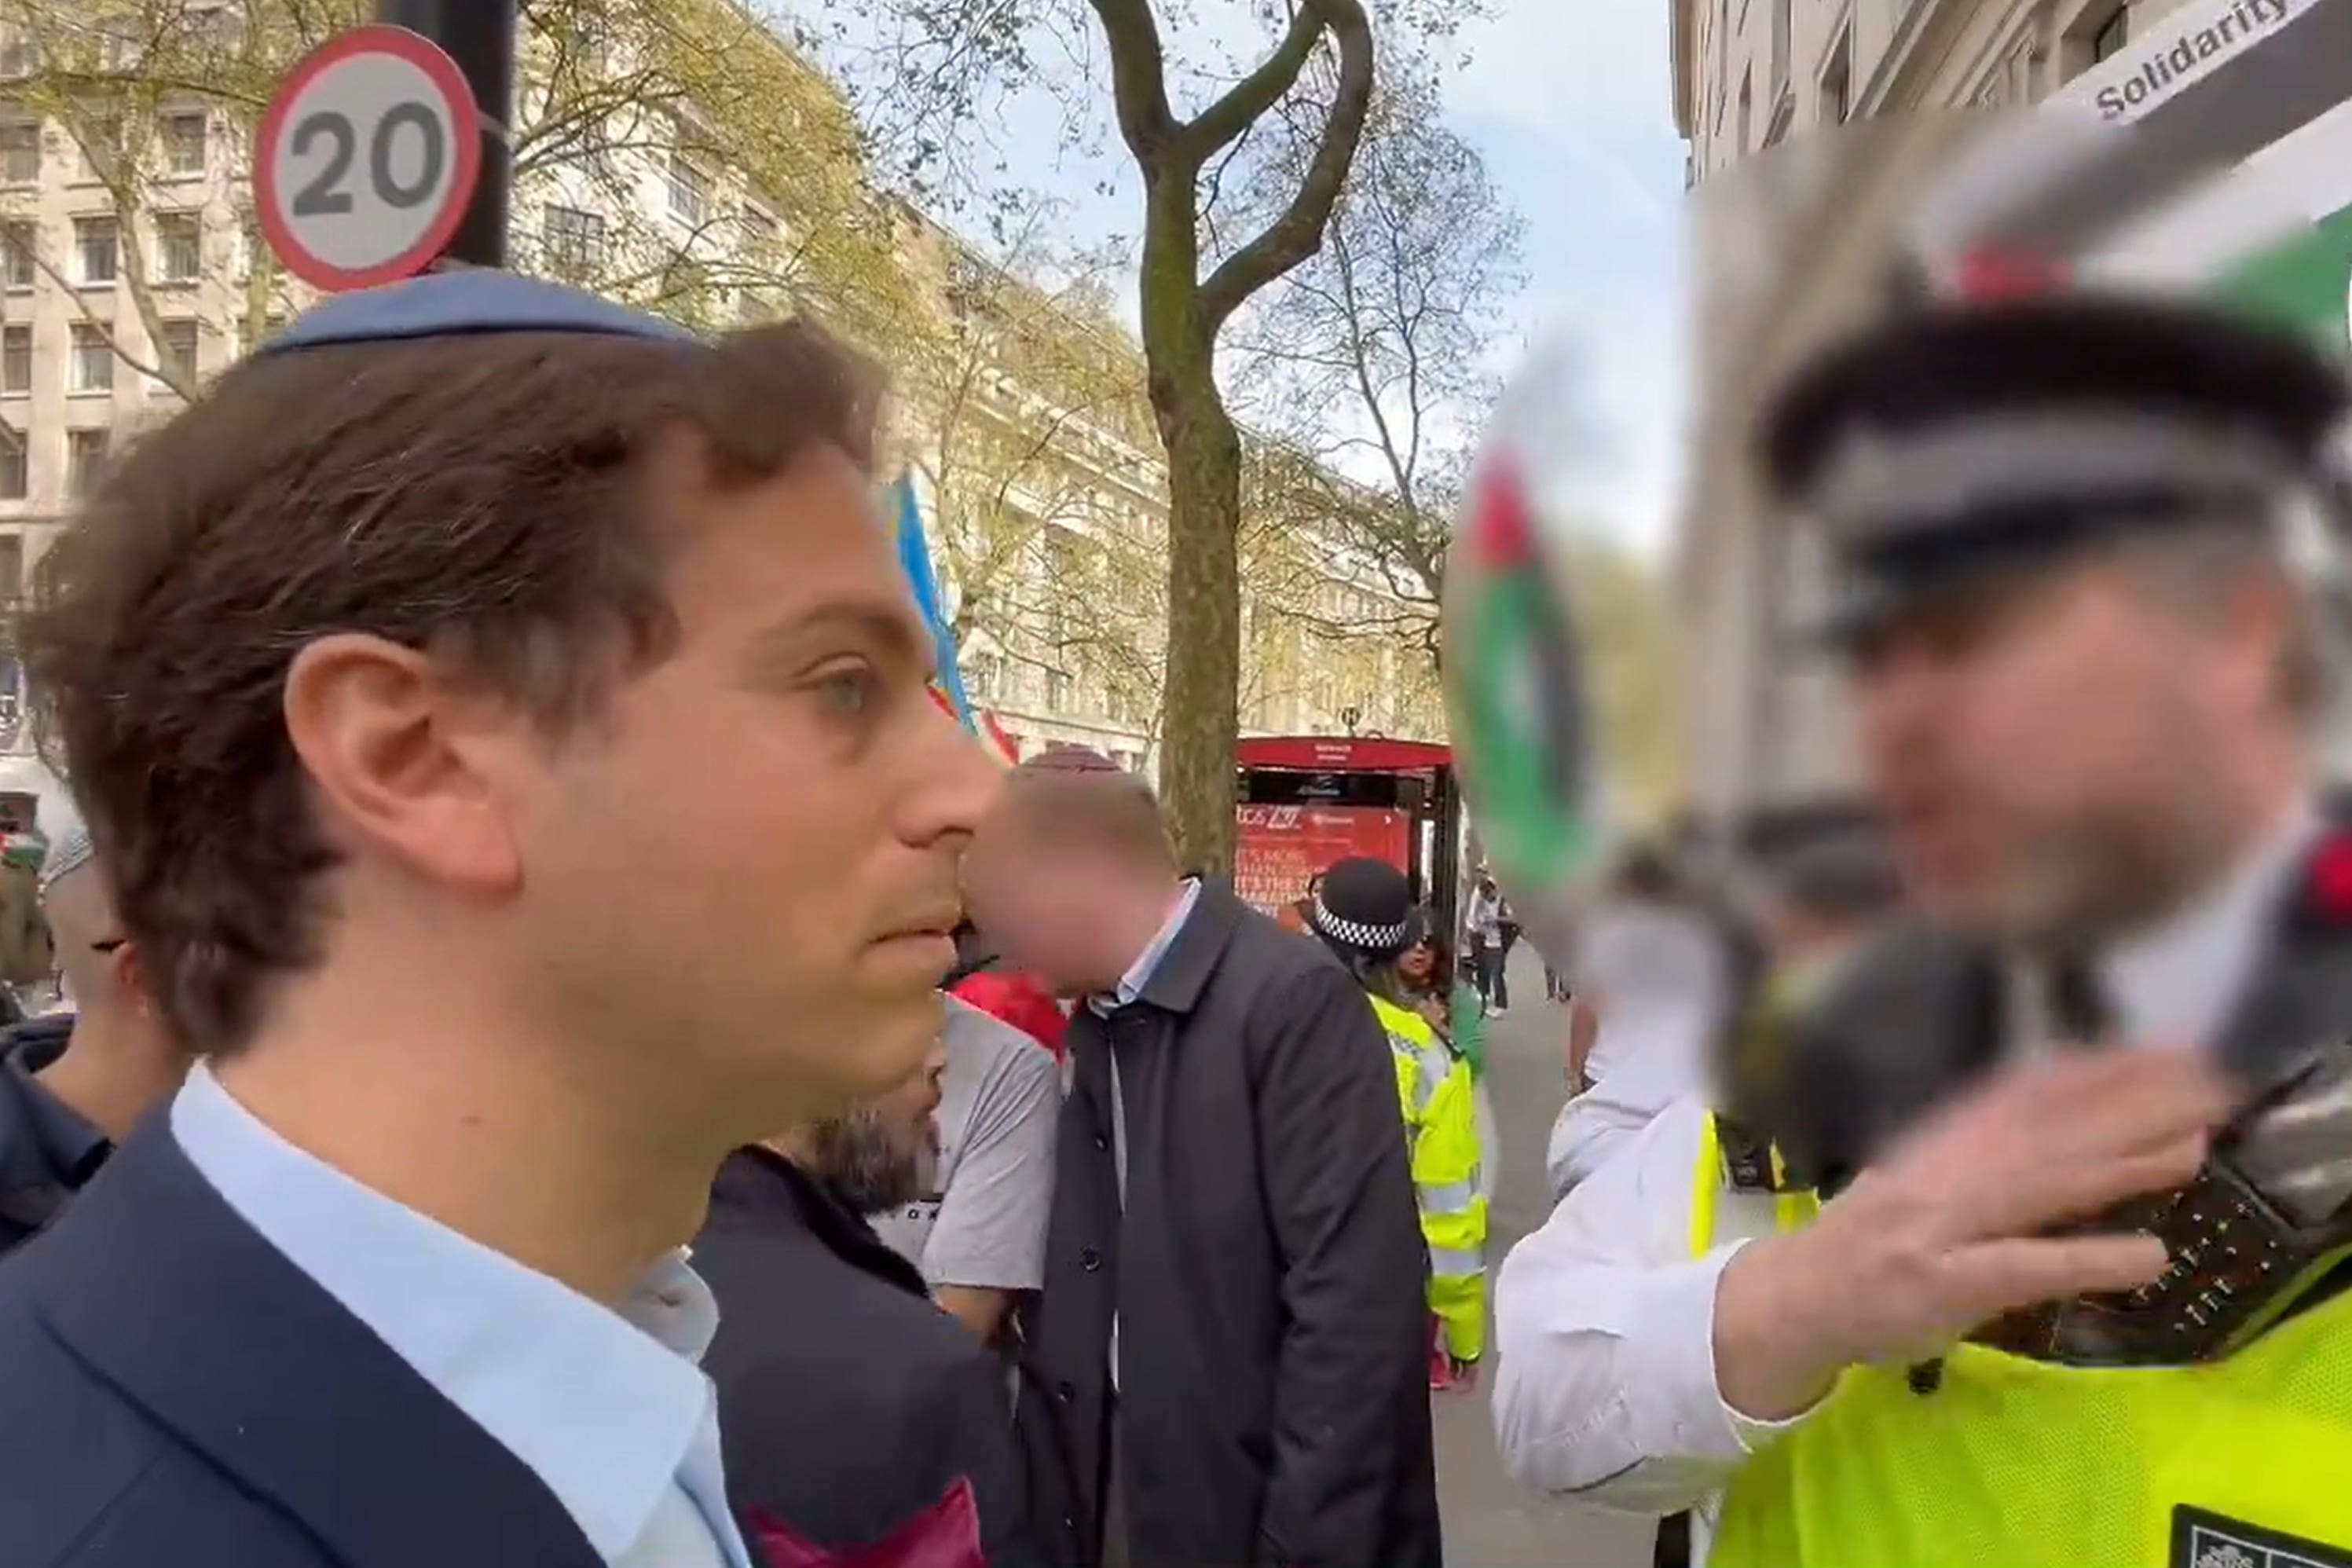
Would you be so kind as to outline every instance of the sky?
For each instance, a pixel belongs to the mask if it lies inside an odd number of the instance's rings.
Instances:
[[[1583,432],[1575,470],[1550,487],[1584,524],[1655,560],[1670,542],[1683,395],[1681,248],[1684,150],[1672,123],[1667,0],[1488,0],[1489,17],[1466,25],[1454,43],[1468,58],[1446,86],[1452,128],[1480,151],[1494,181],[1525,221],[1528,285],[1495,352],[1498,370],[1519,361],[1529,345],[1549,349],[1569,372]],[[1140,226],[1140,182],[1109,127],[1105,66],[1088,23],[1066,47],[1033,47],[1037,86],[988,105],[997,144],[1022,184],[1048,193],[1066,238],[1087,246],[1134,236]],[[1245,0],[1189,0],[1190,23],[1167,27],[1171,56],[1182,62],[1257,58],[1266,45]],[[1195,108],[1206,91],[1187,92],[1177,83],[1179,112]],[[1073,142],[1071,105],[1096,133]],[[827,0],[800,0],[793,9],[844,13]],[[1131,326],[1134,308],[1131,279],[1120,300]]]
[[[1685,149],[1673,125],[1666,0],[1498,0],[1496,17],[1467,37],[1472,60],[1448,90],[1454,129],[1479,148],[1493,177],[1527,222],[1529,285],[1518,306],[1520,326],[1532,342],[1554,344],[1571,357],[1586,414],[1600,442],[1592,471],[1569,487],[1593,526],[1652,556],[1667,545],[1676,487],[1684,396],[1682,249]]]

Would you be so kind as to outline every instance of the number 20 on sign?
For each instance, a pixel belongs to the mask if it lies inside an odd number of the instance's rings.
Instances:
[[[481,173],[480,121],[471,90],[455,62],[434,43],[404,28],[370,25],[336,35],[306,56],[288,73],[261,121],[254,174],[258,220],[278,258],[294,276],[326,292],[351,290],[395,281],[424,270],[443,252],[462,220]]]

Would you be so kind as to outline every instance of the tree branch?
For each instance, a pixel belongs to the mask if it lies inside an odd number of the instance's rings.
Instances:
[[[1190,158],[1201,163],[1241,138],[1290,90],[1331,22],[1323,5],[1308,4],[1297,10],[1273,55],[1181,127],[1179,134]]]
[[[1224,258],[1200,287],[1200,330],[1212,341],[1234,310],[1262,288],[1312,257],[1320,246],[1329,216],[1342,189],[1363,132],[1373,84],[1374,49],[1369,20],[1360,0],[1307,0],[1301,11],[1318,14],[1339,49],[1338,84],[1312,158],[1288,206],[1256,237]]]
[[[1178,131],[1166,92],[1164,50],[1150,0],[1087,0],[1101,24],[1109,52],[1117,119],[1124,141],[1147,174],[1160,171]]]

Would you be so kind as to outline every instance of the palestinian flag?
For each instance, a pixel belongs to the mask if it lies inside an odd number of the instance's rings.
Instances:
[[[2060,239],[2082,280],[2216,292],[2256,317],[2317,337],[2340,353],[2352,343],[2352,0],[2190,0],[2052,100],[2056,110],[2133,125],[2127,152],[2043,194],[2018,221]]]

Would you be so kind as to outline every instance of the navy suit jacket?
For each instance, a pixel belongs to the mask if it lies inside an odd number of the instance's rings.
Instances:
[[[555,1498],[520,1459],[473,1423],[234,1213],[189,1163],[160,1115],[127,1142],[56,1226],[0,1265],[0,1568],[601,1568],[601,1560]]]

